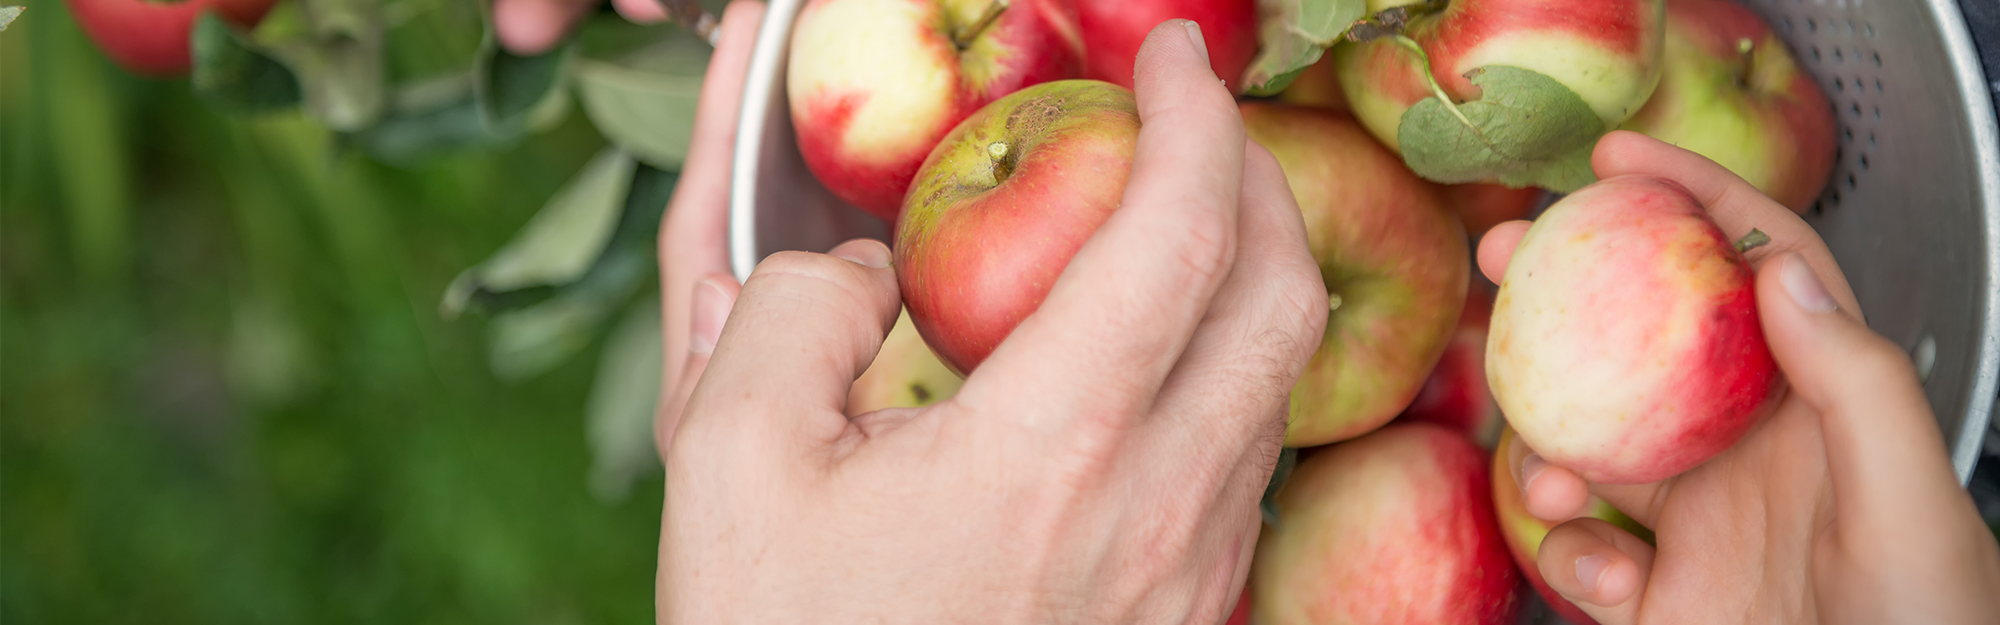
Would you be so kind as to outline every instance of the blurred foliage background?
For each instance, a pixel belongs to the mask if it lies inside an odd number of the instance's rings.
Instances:
[[[532,131],[496,132],[458,86],[492,68],[480,2],[388,2],[379,84],[389,95],[377,119],[336,132],[310,104],[227,114],[186,79],[146,80],[121,72],[93,47],[60,2],[37,0],[0,38],[0,414],[0,621],[11,623],[650,622],[661,482],[648,435],[652,376],[603,381],[620,360],[658,360],[650,239],[678,163],[623,155],[600,126],[640,124],[568,91],[591,89],[583,69],[624,70],[566,48],[561,73]],[[590,270],[491,288],[491,256],[516,240],[536,214],[555,212],[564,195],[615,202],[598,240],[564,243]],[[610,57],[670,37],[677,26],[637,28],[600,13],[591,24],[626,40]],[[706,55],[679,52],[627,66],[698,75]],[[646,109],[644,115],[682,114],[693,87]],[[621,245],[624,268],[609,289],[595,278]],[[607,430],[584,415],[620,407],[627,424]],[[593,161],[622,163],[594,184],[578,173]],[[443,105],[402,111],[441,91]],[[531,357],[493,347],[511,340]]]

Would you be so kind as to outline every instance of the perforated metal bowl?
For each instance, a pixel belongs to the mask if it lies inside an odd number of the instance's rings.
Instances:
[[[2000,189],[2000,151],[1991,104],[1967,29],[1952,0],[1746,0],[1786,39],[1803,66],[1815,75],[1839,111],[1840,152],[1836,174],[1809,219],[1825,238],[1853,284],[1871,327],[1907,348],[1927,376],[1925,388],[1948,440],[1961,481],[1969,476],[1980,450],[2000,376]],[[743,279],[763,257],[780,250],[824,251],[846,239],[865,236],[886,239],[885,225],[836,199],[810,174],[798,152],[787,108],[784,77],[790,30],[803,0],[771,0],[753,53],[733,165],[730,242],[733,271]]]

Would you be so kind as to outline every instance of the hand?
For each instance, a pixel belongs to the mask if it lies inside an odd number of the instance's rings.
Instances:
[[[1789,384],[1772,413],[1731,449],[1686,473],[1652,485],[1589,485],[1567,469],[1550,465],[1517,440],[1506,452],[1531,514],[1552,521],[1581,515],[1589,494],[1599,496],[1656,533],[1657,549],[1609,523],[1585,518],[1559,525],[1542,543],[1538,563],[1547,583],[1603,624],[1724,622],[1987,623],[2000,611],[2000,550],[1958,482],[1913,368],[1901,350],[1863,325],[1855,298],[1828,250],[1810,226],[1722,167],[1699,156],[1632,132],[1615,132],[1594,149],[1593,167],[1600,178],[1641,174],[1672,180],[1690,189],[1731,239],[1758,227],[1773,239],[1747,256],[1757,271],[1756,293],[1765,336]],[[1479,265],[1486,275],[1498,281],[1528,222],[1512,222],[1495,227],[1479,246]]]
[[[598,5],[600,0],[494,0],[492,16],[496,38],[507,51],[524,56],[538,55],[555,47],[586,12]],[[656,23],[668,19],[668,14],[661,0],[610,0],[617,11],[628,20],[639,23]]]
[[[1192,23],[1175,21],[1156,28],[1140,53],[1137,96],[1143,126],[1124,203],[1070,264],[1043,304],[970,376],[955,398],[921,409],[892,409],[848,417],[844,399],[898,315],[900,298],[887,247],[868,239],[849,242],[827,254],[781,253],[764,261],[737,294],[717,276],[694,300],[691,345],[715,344],[711,359],[693,358],[679,379],[693,387],[676,428],[665,432],[668,464],[658,583],[658,620],[668,623],[761,622],[1221,622],[1240,593],[1261,522],[1256,505],[1279,452],[1290,388],[1318,344],[1325,319],[1325,291],[1307,249],[1303,221],[1274,158],[1247,140],[1235,103],[1210,69]],[[728,30],[717,63],[730,63]]]

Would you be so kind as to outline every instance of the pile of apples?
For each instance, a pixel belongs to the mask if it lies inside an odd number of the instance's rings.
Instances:
[[[1418,176],[1402,146],[1438,143],[1410,119],[1440,110],[1467,111],[1529,88],[1569,103],[1593,137],[1618,128],[1641,131],[1719,161],[1794,211],[1807,208],[1831,175],[1834,134],[1830,104],[1763,21],[1732,0],[1368,0],[1367,35],[1334,43],[1321,61],[1292,73],[1276,98],[1244,98],[1239,107],[1250,136],[1277,156],[1299,206],[1330,297],[1323,343],[1294,389],[1285,445],[1300,449],[1298,465],[1272,499],[1278,515],[1261,536],[1240,618],[1265,623],[1509,623],[1519,615],[1524,580],[1573,622],[1591,622],[1540,580],[1535,549],[1554,524],[1528,516],[1505,459],[1504,438],[1518,436],[1549,460],[1598,483],[1645,483],[1679,474],[1727,448],[1766,410],[1780,382],[1757,321],[1750,266],[1685,188],[1657,179],[1623,177],[1566,188],[1523,238],[1497,291],[1473,275],[1471,242],[1497,222],[1523,218],[1554,195],[1485,182],[1446,185]],[[1197,0],[810,0],[793,29],[786,88],[800,151],[819,181],[848,203],[895,224],[893,246],[906,312],[850,395],[851,413],[941,402],[1045,297],[1073,255],[1119,206],[1141,123],[1129,90],[1137,47],[1157,24],[1177,17],[1198,22],[1214,71],[1237,92],[1276,11],[1313,1]],[[1496,154],[1541,132],[1485,128]],[[1640,528],[1599,502],[1592,515]]]

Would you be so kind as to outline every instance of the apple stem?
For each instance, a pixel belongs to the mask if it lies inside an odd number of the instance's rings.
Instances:
[[[1329,304],[1329,312],[1337,311],[1341,307],[1344,302],[1344,298],[1339,293],[1330,293],[1328,298]]]
[[[1754,70],[1755,50],[1756,44],[1751,38],[1740,38],[1737,43],[1737,47],[1739,54],[1739,64],[1735,78],[1737,86],[1747,86]]]
[[[996,182],[1004,180],[1010,176],[1014,160],[1010,158],[1011,154],[1011,146],[1003,141],[997,141],[987,145],[987,152],[993,164]]]
[[[1465,125],[1473,131],[1491,147],[1491,141],[1487,140],[1482,130],[1461,111],[1437,81],[1433,74],[1428,54],[1419,43],[1405,35],[1398,34],[1392,36],[1393,41],[1415,54],[1420,65],[1420,71],[1425,81],[1444,107]]]
[[[979,18],[967,28],[961,31],[953,37],[954,43],[958,49],[962,51],[966,49],[1008,9],[1011,0],[993,0],[987,7]]]
[[[1746,253],[1757,248],[1771,243],[1772,239],[1765,233],[1758,229],[1753,228],[1752,230],[1734,243],[1735,249],[1740,253]]]

